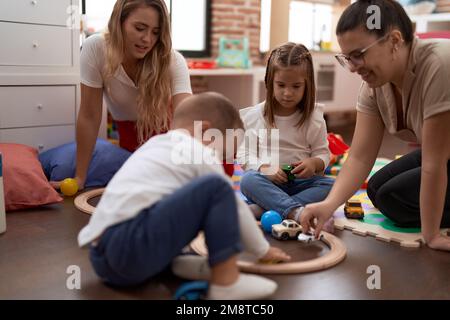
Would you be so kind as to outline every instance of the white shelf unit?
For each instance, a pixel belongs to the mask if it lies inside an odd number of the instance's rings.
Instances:
[[[356,109],[357,98],[362,79],[356,74],[350,72],[342,67],[335,58],[333,52],[312,52],[315,75],[317,102],[324,104],[324,110],[326,113],[333,112],[343,112],[352,111]]]
[[[207,83],[208,91],[215,91],[221,93],[231,100],[234,104],[239,109],[251,106],[257,104],[265,99],[265,87],[264,83],[265,67],[254,67],[249,69],[234,69],[230,68],[208,69],[190,69],[189,72],[191,77],[204,77]]]
[[[434,13],[436,14],[416,15],[411,15],[410,18],[415,26],[415,32],[420,33],[432,31],[441,31],[443,30],[450,31],[450,13]]]
[[[361,79],[358,75],[351,73],[343,68],[334,58],[334,53],[313,53],[313,58],[317,96],[316,101],[325,105],[325,112],[343,112],[355,110]],[[265,67],[256,67],[249,69],[189,69],[191,77],[196,76],[205,77],[207,84],[207,90],[219,92],[223,94],[231,100],[239,109],[257,104],[265,99],[266,91],[264,81],[265,71]]]
[[[0,57],[0,143],[18,143],[32,146],[41,152],[75,139],[75,125],[79,96],[79,68],[80,34],[77,8],[80,0],[0,0],[0,40],[1,44]]]

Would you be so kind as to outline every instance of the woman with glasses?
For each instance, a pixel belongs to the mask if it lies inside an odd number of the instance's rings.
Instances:
[[[367,190],[370,199],[379,210],[401,227],[421,227],[424,240],[430,248],[450,251],[450,237],[440,234],[440,227],[450,227],[450,191],[449,185],[450,166],[450,41],[441,39],[421,40],[414,37],[412,24],[402,6],[395,0],[359,0],[347,8],[341,16],[336,29],[337,38],[342,51],[336,57],[343,67],[360,75],[363,81],[357,102],[357,120],[350,154],[329,195],[324,201],[306,206],[301,217],[302,226],[308,230],[317,217],[316,235],[320,232],[324,224],[338,207],[356,192],[372,168],[380,147],[385,129],[391,134],[405,140],[421,143],[421,148],[394,161],[382,169],[370,179]]]

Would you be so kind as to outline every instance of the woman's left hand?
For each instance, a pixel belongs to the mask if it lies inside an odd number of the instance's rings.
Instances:
[[[316,171],[316,167],[315,162],[312,158],[308,158],[296,163],[292,164],[296,167],[291,171],[298,178],[310,178],[314,175]]]
[[[438,234],[429,241],[427,243],[428,247],[433,248],[431,249],[439,250],[450,251],[450,237],[444,235]]]

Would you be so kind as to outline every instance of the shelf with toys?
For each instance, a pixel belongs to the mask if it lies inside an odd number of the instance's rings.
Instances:
[[[263,66],[252,66],[249,53],[249,43],[247,38],[239,38],[231,39],[223,37],[219,39],[219,53],[217,59],[196,60],[192,60],[188,62],[190,76],[194,93],[206,91],[214,91],[222,93],[231,100],[238,109],[254,105],[264,100],[265,96],[265,87],[264,83],[265,69]]]

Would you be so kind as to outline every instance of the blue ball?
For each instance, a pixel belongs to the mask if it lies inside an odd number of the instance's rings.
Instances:
[[[264,231],[267,232],[271,233],[273,224],[278,224],[282,222],[282,218],[280,214],[278,212],[271,210],[264,212],[261,218],[261,224]]]

